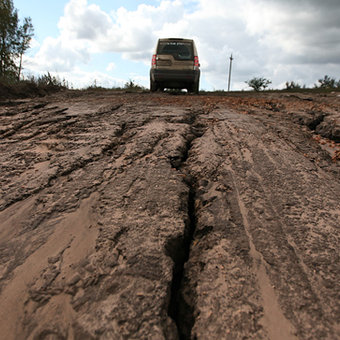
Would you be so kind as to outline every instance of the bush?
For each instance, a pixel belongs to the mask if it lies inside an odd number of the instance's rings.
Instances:
[[[318,88],[333,88],[340,87],[340,81],[338,81],[337,83],[335,78],[332,78],[327,75],[325,75],[323,79],[318,79],[319,85],[315,84],[315,87]]]
[[[293,81],[289,82],[286,82],[286,89],[289,90],[295,90],[300,89],[303,87],[300,84],[296,83]]]
[[[265,78],[259,77],[255,77],[250,80],[244,82],[247,83],[249,87],[253,88],[255,91],[259,91],[264,90],[268,87],[268,85],[272,83],[271,81]]]
[[[68,87],[68,83],[65,79],[61,80],[58,76],[54,76],[49,73],[51,72],[47,72],[47,74],[42,75],[38,77],[32,76],[28,78],[28,81],[34,83],[39,86],[44,87],[53,87],[66,88]]]
[[[146,90],[145,88],[137,84],[132,80],[130,79],[129,81],[125,83],[124,88],[126,90],[138,91],[139,90]]]
[[[38,96],[43,96],[52,93],[60,91],[60,90],[69,88],[69,83],[65,79],[61,80],[58,76],[53,76],[48,72],[47,74],[39,76],[40,77],[31,76],[24,80],[13,79],[5,78],[0,78],[0,98],[22,98]]]

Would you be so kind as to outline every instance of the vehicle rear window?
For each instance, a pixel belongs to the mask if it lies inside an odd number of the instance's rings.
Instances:
[[[194,58],[193,54],[193,50],[192,43],[190,42],[183,42],[169,41],[165,41],[163,42],[159,42],[157,53],[158,54],[163,54],[172,55],[175,59],[180,60],[191,60]]]

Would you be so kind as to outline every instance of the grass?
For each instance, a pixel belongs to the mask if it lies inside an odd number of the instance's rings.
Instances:
[[[0,79],[0,98],[21,98],[39,96],[43,96],[52,93],[72,88],[68,81],[57,76],[53,76],[49,71],[46,74],[38,76],[31,76],[24,80],[8,79]],[[319,93],[327,94],[333,92],[340,92],[340,87],[321,87],[307,88],[304,86],[292,86],[290,89],[288,85],[287,88],[279,90],[277,89],[268,89],[257,92],[253,90],[232,91],[218,90],[209,91],[203,90],[199,91],[201,95],[210,95],[223,96],[248,94],[265,93],[301,93],[308,94]],[[129,79],[122,87],[105,88],[101,86],[98,86],[96,80],[94,80],[93,84],[83,90],[100,91],[122,91],[126,93],[132,93],[149,92],[149,89],[138,84],[133,80]],[[170,94],[182,94],[182,92],[175,90],[167,90],[166,92]],[[289,83],[286,83],[291,86],[294,82]]]
[[[70,88],[69,83],[65,79],[61,80],[59,77],[51,75],[48,71],[48,73],[40,76],[31,76],[26,79],[22,80],[12,79],[0,79],[0,98],[8,99],[13,98],[22,98],[38,96],[43,96],[48,94],[53,93]]]

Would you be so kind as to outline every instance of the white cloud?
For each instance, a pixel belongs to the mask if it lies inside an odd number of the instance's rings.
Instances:
[[[340,55],[340,3],[337,1],[317,1],[313,0],[305,1],[278,1],[260,0],[256,2],[248,0],[244,11],[247,25],[247,29],[251,34],[261,36],[260,42],[267,46],[279,48],[281,51],[280,59],[285,59],[303,62],[327,63],[336,61]]]
[[[79,88],[84,88],[93,85],[110,88],[115,87],[121,87],[125,84],[126,80],[111,76],[106,73],[96,71],[90,72],[86,72],[81,70],[77,68],[73,74],[72,83],[74,87]],[[62,74],[61,76],[66,78],[64,79],[68,79],[68,73]]]
[[[107,51],[112,51],[136,54],[142,52],[149,51],[153,48],[158,37],[157,32],[162,27],[167,24],[178,23],[183,16],[184,10],[184,6],[181,0],[167,1],[161,1],[158,7],[142,4],[138,6],[137,10],[133,11],[128,11],[122,7],[112,13],[114,23],[109,31],[107,36],[102,38],[99,42],[100,46]]]
[[[107,71],[111,71],[115,69],[116,65],[114,64],[116,63],[110,62],[106,68]]]
[[[39,42],[33,37],[30,42],[30,48],[35,49],[35,48],[39,48],[41,46]]]
[[[126,80],[114,77],[106,73],[95,71],[90,72],[81,70],[80,68],[76,67],[72,73],[72,79],[70,79],[70,74],[67,72],[50,72],[52,76],[55,76],[60,79],[65,79],[71,83],[69,85],[75,88],[86,88],[90,86],[107,87],[105,88],[121,87],[125,84]]]
[[[25,61],[25,67],[37,72],[52,71],[61,72],[72,71],[78,63],[86,63],[90,60],[90,55],[86,47],[78,43],[71,44],[60,37],[56,38],[47,37],[44,41],[41,46],[40,50],[36,53],[34,57],[28,57]]]
[[[61,32],[61,35],[65,37],[71,37],[74,39],[85,39],[94,41],[102,36],[106,36],[108,31],[112,25],[112,21],[109,15],[102,11],[99,6],[93,4],[88,6],[87,0],[71,0],[65,7],[64,16],[60,20],[58,26]]]
[[[34,58],[26,58],[32,70],[46,70],[72,73],[81,65],[88,63],[94,53],[120,52],[124,59],[149,64],[152,52],[159,37],[181,37],[194,38],[198,46],[203,77],[211,88],[226,88],[230,53],[234,54],[233,72],[232,77],[234,89],[247,87],[243,82],[255,76],[263,76],[273,80],[273,87],[279,86],[290,80],[300,81],[309,84],[326,74],[334,76],[340,65],[340,6],[338,0],[319,1],[315,0],[298,1],[292,0],[236,0],[232,1],[218,0],[199,0],[195,1],[173,0],[160,0],[157,6],[141,4],[133,12],[122,7],[108,14],[97,5],[88,4],[87,0],[70,0],[59,23],[60,36],[56,38],[46,38]],[[110,62],[106,70],[111,71],[119,67]],[[147,74],[138,74],[139,79],[149,78]],[[131,73],[126,70],[126,78]]]

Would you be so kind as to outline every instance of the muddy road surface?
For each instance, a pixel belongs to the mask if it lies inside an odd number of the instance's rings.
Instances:
[[[279,94],[212,96],[122,93],[106,91],[82,92],[71,91],[36,99],[3,101],[0,106],[1,161],[0,182],[0,339],[273,339],[340,339],[340,268],[339,264],[340,190],[339,144],[340,138],[340,98],[338,94]]]

